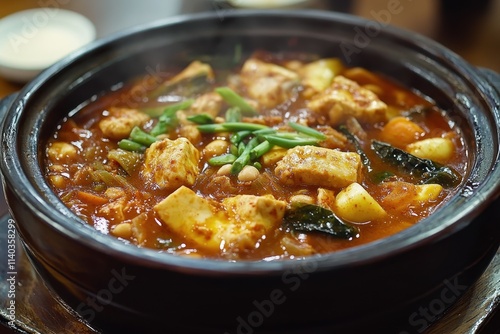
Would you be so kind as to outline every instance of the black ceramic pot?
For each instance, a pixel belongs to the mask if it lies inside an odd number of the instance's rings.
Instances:
[[[269,12],[224,11],[180,17],[130,31],[96,43],[47,70],[16,95],[2,102],[7,109],[2,128],[2,170],[6,198],[26,251],[34,266],[52,289],[87,321],[109,333],[278,333],[365,332],[404,333],[420,332],[440,315],[470,287],[486,268],[499,246],[499,210],[491,205],[499,195],[500,181],[499,143],[500,139],[499,76],[495,73],[475,68],[447,49],[423,37],[351,16],[322,12]],[[246,53],[260,48],[272,51],[292,50],[316,52],[326,56],[341,57],[348,66],[358,65],[384,74],[433,98],[463,129],[470,155],[470,169],[458,194],[431,217],[396,235],[360,247],[298,261],[234,263],[178,257],[127,245],[84,224],[61,203],[47,185],[39,167],[47,137],[62,117],[116,85],[149,71],[159,71],[170,62],[184,64],[201,54],[230,55],[238,43]]]

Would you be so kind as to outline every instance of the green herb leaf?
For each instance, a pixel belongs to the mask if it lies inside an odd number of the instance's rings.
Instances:
[[[293,203],[292,208],[287,210],[284,217],[284,227],[293,231],[307,233],[314,232],[324,233],[336,237],[344,239],[352,239],[359,236],[359,229],[355,226],[342,221],[330,210],[315,205],[303,203]]]
[[[420,183],[426,184],[431,183],[436,183],[441,185],[444,187],[455,187],[460,181],[460,177],[458,173],[450,167],[442,165],[429,159],[423,159],[415,156],[403,150],[394,147],[389,144],[379,141],[373,140],[371,145],[376,154],[384,161],[397,167],[402,171],[408,174],[420,178]]]

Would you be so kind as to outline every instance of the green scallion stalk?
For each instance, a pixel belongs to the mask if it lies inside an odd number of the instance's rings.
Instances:
[[[168,123],[160,121],[160,122],[157,123],[150,132],[149,134],[155,137],[159,135],[167,133],[171,127]]]
[[[234,163],[237,158],[235,155],[231,154],[222,154],[224,155],[214,157],[208,160],[208,163],[212,166],[221,166]]]
[[[127,139],[123,139],[118,142],[118,147],[124,150],[128,151],[139,152],[143,152],[145,151],[147,147],[140,144],[134,141]]]
[[[319,140],[323,140],[327,139],[326,135],[312,128],[293,122],[289,122],[288,125],[295,130],[308,136],[319,139]]]
[[[285,138],[281,136],[271,135],[264,135],[263,137],[272,144],[280,147],[287,148],[292,148],[298,146],[313,145],[317,145],[318,143],[318,139],[312,138],[301,138],[297,137],[296,139]]]
[[[129,139],[142,145],[148,147],[152,144],[157,141],[156,137],[152,135],[147,133],[136,126],[137,127],[134,127],[130,134],[130,135]]]
[[[244,139],[249,136],[253,132],[246,130],[244,131],[239,131],[231,135],[230,140],[231,143],[237,145]]]
[[[200,132],[205,133],[206,133],[227,132],[228,130],[222,125],[224,124],[206,124],[202,125],[198,125],[197,127]]]
[[[243,115],[252,116],[256,116],[260,114],[257,111],[245,101],[245,99],[228,87],[219,87],[214,90],[229,104],[234,107],[238,107]]]
[[[200,125],[205,124],[213,124],[214,122],[214,120],[210,115],[206,114],[196,114],[198,115],[194,115],[187,117],[187,120]]]
[[[250,156],[251,160],[255,160],[259,158],[263,155],[271,150],[273,146],[269,141],[265,140],[253,148],[250,152]]]
[[[237,154],[239,156],[245,151],[246,147],[245,143],[244,142],[240,142],[238,145]]]
[[[228,122],[220,124],[227,130],[225,131],[230,131],[234,132],[247,130],[250,131],[254,131],[258,130],[269,129],[269,127],[268,126],[259,124],[242,122]]]
[[[164,109],[163,114],[166,115],[171,115],[176,113],[177,111],[186,109],[190,107],[195,101],[194,99],[189,99],[170,105]]]
[[[242,120],[242,114],[240,108],[236,107],[231,107],[226,111],[225,118],[226,122],[241,122]]]
[[[249,164],[251,160],[250,155],[251,150],[259,144],[259,140],[256,136],[255,138],[251,139],[245,147],[243,151],[235,161],[233,162],[231,170],[231,174],[236,175],[247,165]]]

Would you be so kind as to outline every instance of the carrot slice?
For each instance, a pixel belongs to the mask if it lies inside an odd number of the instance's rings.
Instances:
[[[76,195],[78,199],[79,199],[83,202],[94,205],[102,205],[107,203],[109,199],[99,196],[86,192],[82,191],[78,191]]]

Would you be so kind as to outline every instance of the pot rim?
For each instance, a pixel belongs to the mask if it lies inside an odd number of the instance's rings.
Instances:
[[[403,252],[419,247],[423,244],[435,242],[471,223],[476,216],[500,194],[500,167],[498,147],[495,156],[495,162],[484,182],[474,189],[474,196],[465,198],[465,194],[458,194],[453,198],[464,197],[469,204],[463,211],[448,209],[449,205],[413,226],[394,235],[359,246],[331,253],[298,259],[273,261],[243,261],[231,262],[224,260],[198,259],[169,254],[160,254],[157,250],[145,249],[126,244],[114,237],[105,235],[82,223],[69,209],[55,210],[54,206],[43,199],[25,175],[16,154],[17,132],[23,108],[29,99],[55,75],[69,67],[83,57],[115,41],[124,39],[147,30],[178,24],[193,24],[193,21],[214,20],[220,19],[220,13],[207,12],[203,13],[180,15],[135,27],[94,42],[77,52],[52,66],[23,88],[10,107],[10,111],[4,121],[2,136],[3,155],[1,166],[4,182],[8,183],[18,199],[23,201],[44,222],[76,242],[85,244],[91,248],[125,262],[142,266],[169,268],[173,270],[207,274],[242,274],[253,275],[277,273],[292,269],[303,263],[314,263],[316,270],[327,270],[345,266],[356,266],[376,262]],[[448,65],[478,85],[489,105],[498,127],[500,123],[499,99],[498,92],[488,84],[475,68],[460,57],[440,44],[425,37],[406,30],[385,25],[380,31],[398,41],[410,41],[413,45],[429,54],[437,54],[447,61]],[[291,10],[239,10],[225,13],[224,19],[236,19],[251,16],[267,16],[334,21],[354,26],[367,24],[373,21],[347,14],[334,13],[315,10],[304,10],[299,12]],[[449,214],[453,217],[434,227],[430,223],[439,211],[441,219]],[[24,184],[24,187],[16,187],[15,184]]]

